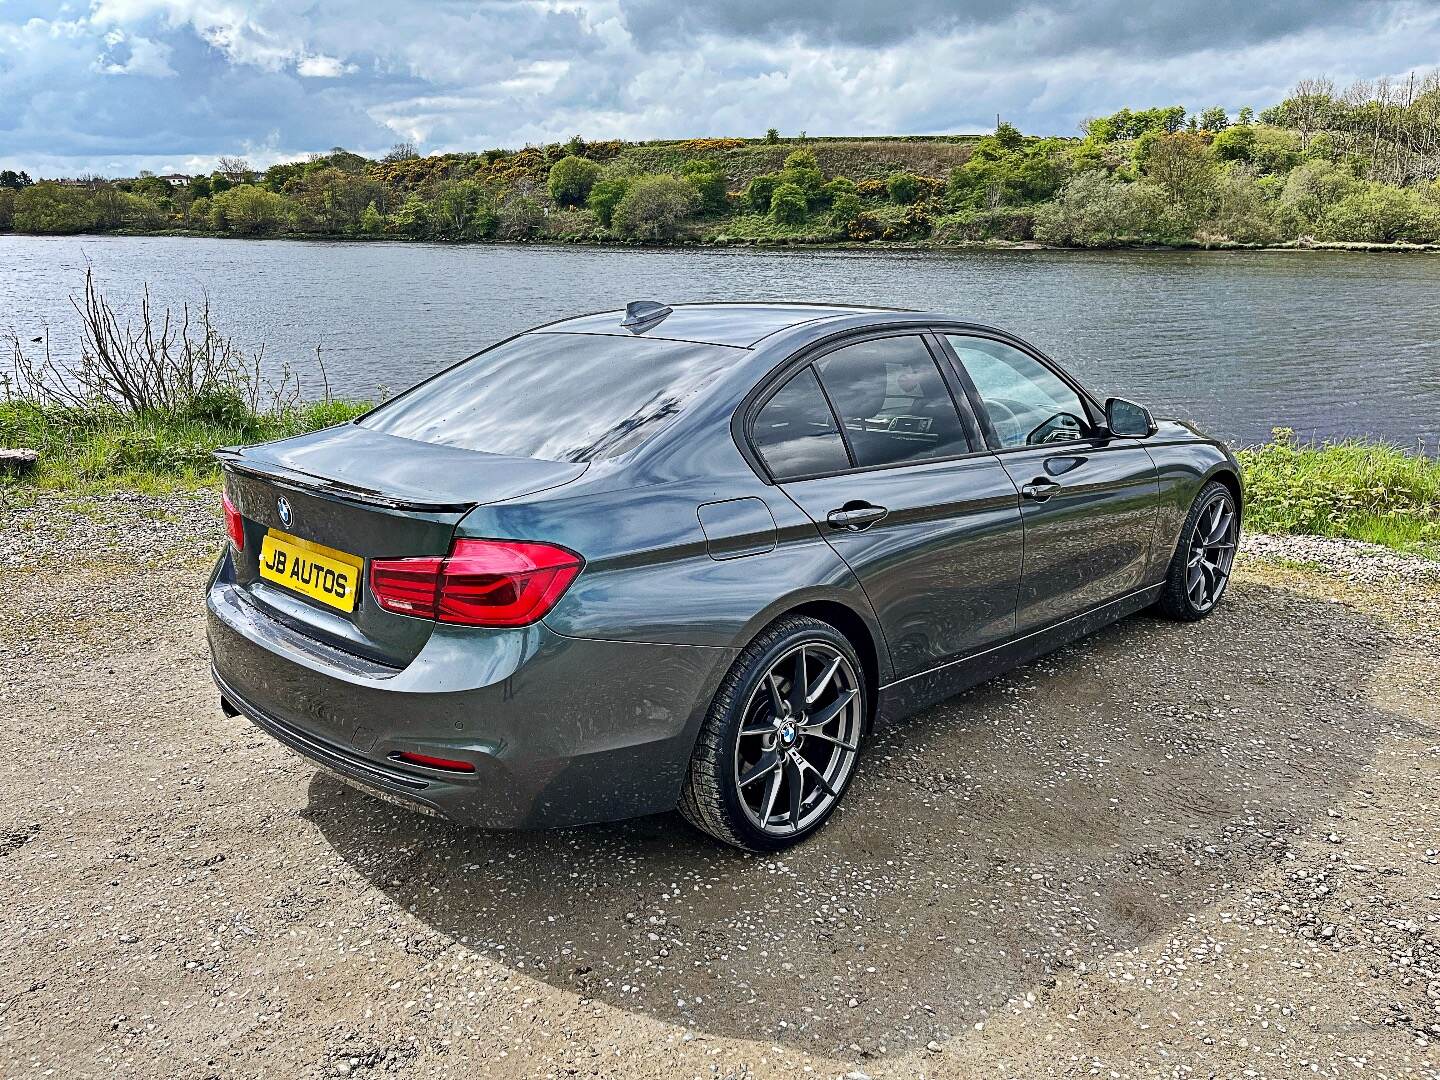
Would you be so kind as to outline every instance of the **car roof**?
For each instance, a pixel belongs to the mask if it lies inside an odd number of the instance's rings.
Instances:
[[[603,335],[686,341],[747,349],[773,335],[800,325],[864,314],[899,314],[903,309],[815,303],[708,302],[672,305],[664,316],[652,317],[632,327],[621,325],[627,317],[626,310],[613,310],[572,318],[538,328],[532,333],[557,333]]]

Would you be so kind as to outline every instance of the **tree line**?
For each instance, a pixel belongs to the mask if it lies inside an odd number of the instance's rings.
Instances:
[[[1340,92],[1325,80],[1304,80],[1285,100],[1260,113],[1211,107],[1193,113],[1180,105],[1121,111],[1086,121],[1081,138],[1037,138],[1004,123],[985,137],[926,140],[785,140],[773,128],[764,139],[698,139],[664,144],[582,140],[518,150],[423,156],[404,143],[377,161],[340,148],[258,172],[241,159],[225,158],[214,172],[178,187],[159,177],[56,183],[0,172],[0,229],[39,233],[175,231],[240,236],[309,236],[476,240],[952,243],[1031,240],[1067,246],[1276,244],[1306,239],[1367,243],[1440,243],[1440,76],[1356,84]]]

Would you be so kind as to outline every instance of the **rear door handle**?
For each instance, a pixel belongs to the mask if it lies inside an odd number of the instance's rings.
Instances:
[[[827,516],[827,522],[832,528],[849,531],[862,531],[885,517],[889,513],[887,508],[861,502],[850,502],[841,508],[831,511]]]
[[[1026,498],[1038,502],[1044,502],[1053,496],[1063,486],[1056,482],[1042,477],[1024,485],[1020,489],[1020,493]]]

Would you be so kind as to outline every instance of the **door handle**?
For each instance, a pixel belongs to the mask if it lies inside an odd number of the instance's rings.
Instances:
[[[849,531],[862,531],[885,517],[889,513],[887,508],[861,502],[850,502],[841,508],[831,511],[827,516],[827,522],[832,528]]]
[[[1044,502],[1053,496],[1063,486],[1056,482],[1042,477],[1024,485],[1020,488],[1020,492],[1023,497],[1038,502]]]

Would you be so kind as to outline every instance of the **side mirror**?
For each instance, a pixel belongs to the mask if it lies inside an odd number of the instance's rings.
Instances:
[[[1149,410],[1142,406],[1126,399],[1111,397],[1105,403],[1106,424],[1112,436],[1127,438],[1144,438],[1156,433],[1157,426]]]

